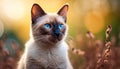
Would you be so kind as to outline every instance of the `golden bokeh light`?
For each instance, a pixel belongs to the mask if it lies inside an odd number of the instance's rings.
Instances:
[[[100,7],[97,5],[98,6],[97,9],[95,8],[91,8],[94,6],[90,6],[90,5],[94,5],[92,3],[88,6],[89,5],[85,4],[88,3],[87,0],[84,1],[86,3],[82,3],[84,2],[82,1],[76,0],[77,1],[61,0],[58,1],[54,0],[49,1],[47,0],[1,0],[0,3],[0,9],[3,9],[0,11],[1,15],[0,17],[5,20],[3,20],[5,24],[4,24],[6,28],[4,29],[9,29],[15,32],[15,34],[20,38],[18,39],[22,39],[20,40],[25,43],[29,38],[29,33],[31,21],[31,8],[34,3],[36,3],[40,5],[44,10],[46,12],[55,13],[53,12],[58,12],[58,10],[64,5],[62,4],[69,3],[70,5],[69,11],[67,17],[68,15],[68,19],[67,23],[68,23],[70,28],[69,30],[71,35],[76,35],[77,31],[79,30],[82,25],[83,24],[79,24],[83,21],[83,15],[85,18],[84,17],[85,24],[85,28],[86,26],[87,30],[89,30],[94,33],[97,33],[101,31],[104,27],[104,18],[103,18],[105,14],[101,13],[105,11],[99,10]],[[95,12],[89,12],[87,11],[91,9],[93,9],[98,10]],[[83,7],[84,5],[88,8]],[[86,17],[85,15],[86,13]],[[85,9],[87,10],[84,10]]]
[[[100,32],[103,28],[105,24],[104,23],[104,17],[102,16],[103,15],[97,12],[91,11],[90,13],[89,11],[85,17],[85,25],[87,29],[94,33],[96,33]]]
[[[25,9],[24,4],[23,2],[19,0],[20,1],[16,0],[4,0],[2,4],[3,4],[2,7],[3,5],[3,10],[6,16],[10,18],[10,19],[17,20],[23,17],[25,13]]]

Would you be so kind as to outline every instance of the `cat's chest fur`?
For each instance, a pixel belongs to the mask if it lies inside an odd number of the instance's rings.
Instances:
[[[26,66],[31,68],[27,68],[29,69],[34,69],[32,68],[37,69],[37,68],[40,69],[40,68],[43,69],[66,69],[67,67],[66,68],[67,64],[67,60],[66,56],[69,56],[67,54],[67,50],[68,48],[66,43],[64,42],[61,43],[56,46],[57,47],[47,49],[43,47],[42,48],[39,44],[39,47],[34,41],[30,41],[25,45],[27,46],[26,49],[26,53],[27,57],[26,55],[27,60],[26,58],[27,64]]]

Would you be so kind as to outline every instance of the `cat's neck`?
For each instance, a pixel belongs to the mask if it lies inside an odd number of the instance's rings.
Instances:
[[[59,47],[62,43],[62,41],[59,42],[55,44],[49,44],[45,43],[47,44],[40,42],[35,42],[38,47],[42,49],[52,49],[59,48]]]

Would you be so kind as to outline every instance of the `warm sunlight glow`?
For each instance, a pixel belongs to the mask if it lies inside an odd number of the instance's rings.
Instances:
[[[19,1],[17,1],[5,0],[3,3],[3,9],[5,13],[9,18],[14,19],[18,19],[22,18],[25,12],[25,8],[23,2]]]
[[[102,14],[95,12],[88,12],[86,16],[85,17],[85,25],[87,29],[94,33],[98,33],[99,32],[103,29],[104,25],[104,19],[102,15]]]

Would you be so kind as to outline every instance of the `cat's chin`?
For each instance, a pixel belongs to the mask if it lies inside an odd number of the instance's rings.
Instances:
[[[50,41],[55,44],[58,43],[62,40],[62,37],[52,37],[52,39]]]
[[[45,40],[47,41],[41,40],[42,41],[37,41],[35,42],[39,45],[46,46],[54,46],[63,40],[61,39],[51,39],[49,40]]]
[[[61,39],[53,39],[52,41],[53,43],[57,43],[61,41]]]

